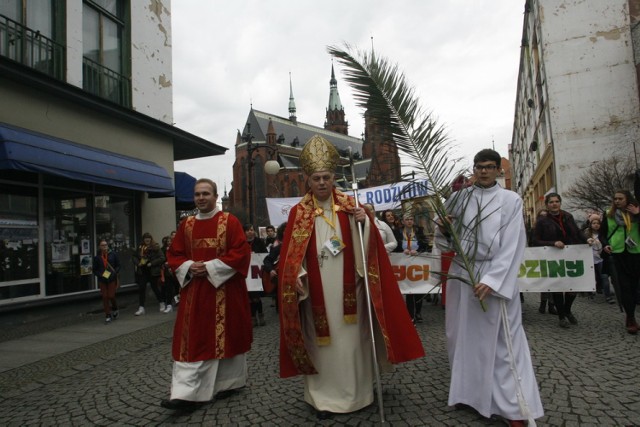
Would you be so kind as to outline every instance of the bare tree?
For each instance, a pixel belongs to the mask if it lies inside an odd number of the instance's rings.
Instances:
[[[591,210],[601,212],[605,211],[611,204],[612,197],[615,191],[621,189],[633,190],[636,167],[635,162],[630,157],[612,157],[608,159],[594,162],[568,190],[566,195],[570,197],[568,208],[572,209]]]

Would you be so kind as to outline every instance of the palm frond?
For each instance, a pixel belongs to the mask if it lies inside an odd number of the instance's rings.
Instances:
[[[366,110],[368,117],[390,133],[397,147],[409,160],[406,165],[418,175],[424,176],[429,182],[433,189],[438,190],[448,187],[457,165],[452,149],[452,144],[447,135],[444,126],[438,124],[431,113],[426,112],[420,105],[414,90],[398,67],[389,63],[385,58],[350,48],[347,44],[346,49],[330,46],[327,51],[343,66],[343,74],[353,90],[357,105]]]
[[[328,52],[342,65],[345,78],[353,90],[357,105],[364,109],[369,120],[389,132],[399,151],[409,158],[409,167],[418,175],[427,179],[430,189],[435,195],[433,202],[434,211],[439,218],[443,219],[449,217],[443,201],[449,192],[451,179],[458,162],[453,158],[452,145],[443,127],[436,122],[431,113],[427,113],[420,105],[414,91],[396,65],[392,65],[384,58],[353,49],[347,45],[345,50],[332,46],[328,47]],[[472,286],[477,282],[474,259],[477,248],[477,238],[478,223],[469,228],[458,221],[443,221],[438,225],[446,230],[446,235],[450,236],[452,246],[466,273],[460,280]],[[487,309],[481,300],[482,309]],[[460,191],[456,196],[467,193]]]

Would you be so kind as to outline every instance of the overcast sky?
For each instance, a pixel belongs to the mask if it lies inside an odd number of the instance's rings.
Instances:
[[[313,1],[259,0],[174,0],[171,4],[172,29],[174,122],[175,126],[229,149],[226,155],[176,162],[175,169],[199,178],[206,177],[217,181],[221,194],[225,184],[231,190],[236,132],[243,127],[252,104],[255,109],[288,118],[289,76],[291,72],[298,121],[322,127],[328,102],[331,58],[326,51],[327,46],[347,43],[362,49],[370,49],[372,41],[376,52],[399,66],[415,89],[423,107],[434,114],[440,124],[445,126],[458,154],[470,160],[474,153],[495,143],[495,147],[505,158],[512,133],[524,5],[524,0],[335,0]],[[364,129],[363,111],[357,108],[337,62],[335,68],[339,92],[349,125],[349,136],[360,136]]]

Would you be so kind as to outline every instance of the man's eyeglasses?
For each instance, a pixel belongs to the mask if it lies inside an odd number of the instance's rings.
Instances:
[[[489,164],[491,165],[474,165],[474,170],[481,171],[485,170],[490,171],[496,170],[497,168],[498,167],[494,164]]]

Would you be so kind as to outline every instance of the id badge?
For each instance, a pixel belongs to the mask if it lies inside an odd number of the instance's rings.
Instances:
[[[111,272],[107,270],[105,270],[102,275],[103,278],[108,279],[110,278],[111,274]]]
[[[324,247],[326,247],[333,256],[337,255],[346,247],[342,240],[336,235],[335,235],[329,239],[324,243]]]
[[[141,258],[140,261],[140,265],[144,266],[145,265],[147,264],[147,259],[145,258]]]
[[[626,246],[631,249],[637,247],[638,245],[632,238],[631,236],[628,236],[625,241]]]

